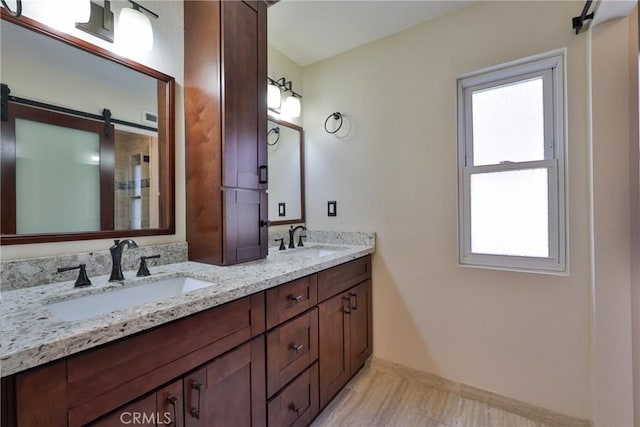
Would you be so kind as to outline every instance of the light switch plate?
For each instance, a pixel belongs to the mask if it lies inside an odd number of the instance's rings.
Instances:
[[[328,210],[327,212],[328,216],[337,216],[337,202],[335,201],[328,201]]]
[[[286,216],[286,204],[284,203],[278,203],[278,214],[281,218],[282,217]]]

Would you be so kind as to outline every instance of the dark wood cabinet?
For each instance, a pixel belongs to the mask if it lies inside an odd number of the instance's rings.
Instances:
[[[189,258],[195,261],[223,265],[263,258],[267,255],[267,200],[266,189],[268,180],[266,130],[267,115],[266,102],[267,65],[266,58],[266,3],[262,1],[195,1],[184,1],[185,25],[185,108],[186,130],[186,188],[187,238],[189,245]]]
[[[216,425],[227,426],[259,426],[266,425],[266,405],[265,388],[264,337],[260,336],[252,341],[241,346],[212,361],[200,369],[184,378],[185,408],[185,427],[207,427]]]
[[[323,408],[341,389],[348,381],[363,365],[365,361],[372,353],[371,283],[371,282],[368,280],[319,304],[319,349],[320,371],[320,407]]]
[[[72,426],[170,425],[193,427],[218,425],[287,427],[309,425],[319,412],[363,365],[372,352],[371,257],[367,256],[340,265],[119,340],[2,379],[2,427]],[[320,293],[330,296],[317,305]]]

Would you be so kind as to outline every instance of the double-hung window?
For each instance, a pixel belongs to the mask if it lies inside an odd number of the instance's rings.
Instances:
[[[459,264],[473,266],[533,271],[566,272],[565,187],[565,133],[564,50],[551,53],[523,60],[464,76],[458,80],[459,237]]]

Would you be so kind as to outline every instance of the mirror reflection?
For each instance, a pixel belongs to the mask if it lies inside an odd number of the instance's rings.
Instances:
[[[172,229],[173,191],[167,192],[169,175],[168,160],[173,157],[172,140],[169,135],[173,80],[168,75],[164,81],[23,27],[3,20],[1,24],[3,104],[2,139],[2,235],[4,244],[12,235],[101,232],[119,230],[149,230]]]
[[[270,224],[274,225],[304,222],[305,218],[304,205],[304,146],[303,129],[296,125],[279,119],[271,118],[267,121],[268,138],[267,136],[268,150],[269,192],[269,216]]]

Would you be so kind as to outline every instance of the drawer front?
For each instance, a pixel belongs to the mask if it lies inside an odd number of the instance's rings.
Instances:
[[[371,255],[366,256],[337,266],[336,266],[318,273],[318,301],[321,302],[350,288],[370,278],[371,278]]]
[[[266,322],[267,329],[270,329],[300,314],[316,305],[317,301],[317,275],[314,274],[268,290],[266,294],[267,317]]]
[[[268,402],[268,427],[308,426],[318,413],[319,409],[318,384],[318,362],[316,362],[299,376],[272,399]]]
[[[267,334],[267,397],[272,396],[283,386],[299,374],[317,359],[318,355],[318,310],[315,308],[309,312],[280,326]]]

